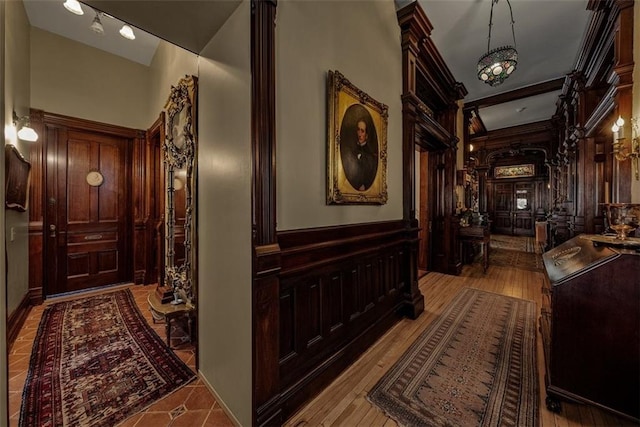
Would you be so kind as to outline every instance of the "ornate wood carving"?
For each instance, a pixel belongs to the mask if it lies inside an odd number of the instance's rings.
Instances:
[[[418,241],[415,199],[415,154],[416,146],[433,154],[426,163],[421,163],[421,167],[429,167],[427,188],[432,192],[426,202],[433,206],[421,206],[421,211],[429,212],[429,229],[422,234],[431,243],[430,264],[441,272],[457,273],[459,264],[457,246],[451,220],[454,212],[456,157],[456,147],[458,139],[455,135],[457,107],[456,101],[463,98],[467,93],[466,88],[454,78],[430,37],[433,27],[418,2],[413,2],[398,10],[397,15],[402,34],[403,88],[403,215],[409,243],[406,268],[411,272],[412,279],[407,297],[407,307],[413,307],[411,315],[416,316],[422,311],[423,300],[417,287]],[[427,224],[422,224],[422,228],[426,230]],[[449,261],[439,262],[445,258]]]

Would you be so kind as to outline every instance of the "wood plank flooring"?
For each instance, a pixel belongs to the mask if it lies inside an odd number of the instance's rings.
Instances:
[[[443,310],[464,286],[534,301],[539,311],[541,303],[541,287],[544,273],[490,265],[485,275],[479,262],[464,266],[461,276],[453,276],[436,273],[429,273],[421,278],[419,284],[425,299],[425,310],[417,320],[403,319],[391,329],[325,390],[289,419],[285,425],[293,427],[310,426],[398,426],[393,420],[385,416],[383,412],[366,400],[368,392],[382,376],[400,357],[417,337]],[[544,359],[541,336],[538,330],[537,343],[537,358],[539,379],[540,427],[611,426],[627,426],[638,425],[594,407],[563,402],[560,415],[546,410],[544,384]]]

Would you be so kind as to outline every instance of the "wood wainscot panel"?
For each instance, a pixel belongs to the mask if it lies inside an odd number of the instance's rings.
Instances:
[[[10,351],[12,346],[27,318],[30,310],[30,297],[28,292],[22,299],[18,306],[7,318],[7,347]]]
[[[278,238],[282,254],[282,269],[280,273],[279,321],[280,377],[280,407],[285,418],[332,380],[401,317],[400,313],[407,302],[408,273],[402,267],[406,261],[409,244],[406,231],[401,221],[279,232]]]

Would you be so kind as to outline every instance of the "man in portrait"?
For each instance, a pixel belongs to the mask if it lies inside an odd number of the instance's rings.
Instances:
[[[377,141],[370,140],[369,126],[367,122],[371,122],[369,114],[367,121],[364,115],[356,120],[355,131],[352,126],[350,132],[355,132],[355,137],[341,138],[341,155],[343,168],[347,179],[353,188],[359,191],[365,191],[369,189],[373,183],[377,174],[378,162]]]

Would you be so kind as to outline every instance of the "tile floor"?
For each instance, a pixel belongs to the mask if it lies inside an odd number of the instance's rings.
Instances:
[[[232,422],[219,405],[209,390],[199,378],[191,383],[153,404],[146,410],[127,419],[119,426],[126,427],[191,427],[234,426]],[[27,374],[32,346],[45,305],[33,307],[9,353],[9,403],[10,427],[18,426],[22,392]],[[147,294],[154,290],[154,286],[129,285],[131,290],[140,309],[147,321],[163,340],[166,340],[165,327],[163,323],[154,324],[147,304]],[[186,343],[182,344],[179,338],[174,341],[172,332],[172,343],[175,347],[174,352],[195,372],[195,354],[193,345]]]

